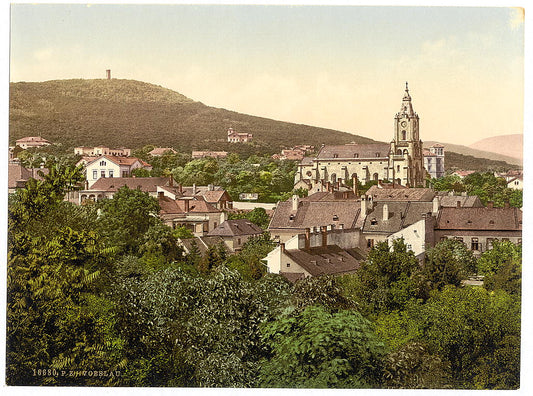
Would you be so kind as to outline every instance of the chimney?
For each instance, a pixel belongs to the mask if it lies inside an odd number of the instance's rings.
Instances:
[[[111,71],[112,70],[108,69],[106,71],[106,77],[109,81],[111,78]]]
[[[293,195],[292,198],[292,211],[298,211],[299,199],[298,195]]]
[[[310,249],[310,228],[305,228],[305,249]]]
[[[327,232],[327,228],[326,226],[322,226],[321,229],[322,243],[322,247],[327,247],[328,237]]]
[[[173,187],[173,176],[171,172],[169,179],[169,186],[172,187]]]
[[[162,191],[158,191],[157,194],[158,195],[158,199],[160,199],[164,197],[164,192]]]
[[[352,178],[353,188],[352,186],[354,194],[356,197],[359,196],[358,185],[358,180],[357,175],[354,175]]]
[[[389,219],[389,213],[388,204],[385,203],[383,206],[383,220],[385,221]]]
[[[214,186],[213,184],[209,184],[208,187],[208,191],[214,191]]]
[[[285,243],[280,243],[280,247],[281,253],[285,253]]]
[[[493,201],[488,201],[487,203],[487,207],[489,208],[493,208],[494,206],[494,205]]]
[[[196,185],[197,184],[193,183],[192,190],[192,195],[195,195],[196,193]]]
[[[180,194],[183,194],[183,187],[181,183],[178,184],[178,189]]]
[[[461,202],[462,201],[458,200],[457,201],[456,207],[459,208],[461,207]]]
[[[190,208],[189,204],[189,200],[187,199],[185,199],[184,202],[185,208],[184,210],[186,213],[189,212]]]
[[[361,198],[361,212],[362,216],[366,216],[367,212],[367,202],[366,195],[362,195]]]
[[[432,215],[435,216],[437,215],[440,208],[440,198],[437,196],[435,196],[433,200]]]

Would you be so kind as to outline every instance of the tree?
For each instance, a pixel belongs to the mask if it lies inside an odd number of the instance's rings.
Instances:
[[[516,245],[509,241],[494,241],[492,249],[484,252],[477,261],[479,274],[484,275],[484,287],[490,290],[502,289],[509,293],[520,296],[521,292],[522,251],[522,245]]]
[[[430,289],[436,289],[440,290],[445,286],[449,284],[459,286],[462,280],[466,278],[470,274],[475,273],[476,267],[476,261],[471,251],[469,251],[463,243],[456,240],[448,239],[438,243],[435,247],[427,250],[423,270],[424,275]]]
[[[369,253],[367,258],[355,274],[345,276],[343,280],[345,292],[361,304],[361,308],[373,313],[401,308],[412,298],[417,297],[420,292],[420,265],[413,252],[408,250],[402,238],[394,241],[391,249],[386,241],[378,243]]]
[[[431,351],[449,361],[455,388],[494,389],[515,389],[519,386],[520,370],[520,300],[500,290],[491,293],[480,287],[457,288],[453,286],[447,286],[440,292],[434,292],[422,309],[425,320],[421,321],[424,335]]]
[[[372,325],[357,312],[351,311],[342,311],[331,313],[319,306],[310,306],[295,315],[284,316],[277,320],[263,325],[262,332],[263,341],[269,347],[270,357],[262,363],[260,375],[261,386],[270,387],[313,388],[356,388],[377,386],[380,380],[380,364],[385,352],[385,346],[374,333]]]
[[[99,230],[109,245],[118,247],[127,253],[137,254],[146,232],[160,221],[158,217],[159,213],[159,205],[156,199],[152,197],[147,193],[137,190],[129,189],[126,185],[117,191],[112,199],[102,201],[101,206],[101,215],[99,223]]]

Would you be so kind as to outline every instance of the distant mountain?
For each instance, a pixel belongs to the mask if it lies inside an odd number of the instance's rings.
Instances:
[[[435,143],[439,143],[445,146],[445,153],[452,152],[466,156],[471,156],[479,158],[483,158],[498,161],[504,161],[510,164],[515,165],[522,166],[522,160],[517,158],[512,157],[496,153],[477,149],[466,146],[442,142],[430,141],[424,141],[424,147],[427,148]],[[445,164],[448,169],[448,165],[445,159]]]
[[[521,162],[523,159],[523,134],[512,134],[510,135],[503,135],[486,138],[479,141],[468,146],[471,148],[491,152],[519,159]]]
[[[22,137],[39,135],[55,143],[61,143],[66,150],[78,146],[100,146],[140,148],[148,144],[165,147],[172,147],[185,152],[195,149],[213,149],[262,154],[278,152],[282,147],[291,147],[298,144],[309,144],[317,146],[324,144],[364,143],[375,142],[371,139],[335,130],[278,121],[207,106],[166,88],[147,83],[132,80],[110,79],[99,79],[91,80],[76,79],[41,82],[19,82],[10,84],[10,145]],[[230,127],[238,132],[253,133],[253,144],[227,144],[227,131]]]

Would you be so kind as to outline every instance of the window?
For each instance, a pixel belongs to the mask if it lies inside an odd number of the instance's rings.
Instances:
[[[406,140],[406,132],[404,129],[402,132],[402,140]]]
[[[334,215],[333,217],[333,221],[338,221],[339,219],[338,215]]]
[[[113,178],[114,176],[114,172],[113,170],[109,170],[108,173],[110,178]]]
[[[98,174],[97,170],[93,170],[93,179],[97,179],[98,178]]]
[[[295,216],[296,215],[292,214],[289,216],[289,220],[292,221],[294,220]]]
[[[237,241],[238,245],[241,245],[241,238],[238,238]]]
[[[101,172],[101,177],[105,178],[105,170],[101,170],[101,171],[100,174]]]
[[[353,157],[355,158],[359,158],[359,154],[358,153],[354,153]]]
[[[126,171],[122,171],[122,177],[128,177],[128,172]]]
[[[100,166],[106,166],[106,161],[100,161]]]
[[[400,172],[400,165],[397,165],[397,172]]]
[[[374,245],[374,240],[372,239],[368,239],[367,242],[367,246],[368,248],[372,248]]]
[[[411,244],[407,244],[406,247],[407,249],[412,250],[412,245]]]
[[[478,238],[472,238],[471,241],[471,250],[479,250],[479,242]]]
[[[338,154],[336,153],[334,153],[333,156],[333,158],[338,158]]]
[[[464,241],[462,237],[455,237],[455,240],[460,242],[464,243]]]
[[[493,248],[493,244],[494,238],[487,238],[487,250],[489,250]]]
[[[286,263],[286,267],[290,267],[290,263]]]
[[[518,238],[517,244],[521,245],[522,243],[522,238]]]
[[[446,236],[444,236],[440,238],[440,241],[444,241],[448,239]]]
[[[378,151],[375,155],[376,157],[380,157],[380,153]]]
[[[371,221],[371,225],[377,225],[377,221],[376,218],[372,218]]]

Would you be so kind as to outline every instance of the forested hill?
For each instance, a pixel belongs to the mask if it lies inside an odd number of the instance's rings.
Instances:
[[[229,149],[226,130],[231,127],[238,132],[253,133],[254,144],[248,145],[232,145],[231,150],[247,147],[257,152],[273,153],[284,147],[289,147],[299,144],[342,144],[351,142],[366,143],[374,140],[340,131],[272,120],[207,106],[163,87],[133,80],[111,79],[97,79],[92,80],[76,79],[39,82],[19,82],[10,84],[10,145],[22,137],[39,135],[55,143],[60,143],[67,149],[77,146],[100,146],[140,148],[147,144],[174,148],[185,151],[193,149]]]

